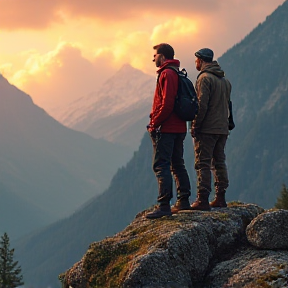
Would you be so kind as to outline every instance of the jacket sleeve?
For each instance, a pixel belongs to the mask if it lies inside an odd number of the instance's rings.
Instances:
[[[207,112],[210,96],[211,91],[210,82],[207,77],[202,77],[197,80],[196,85],[196,89],[198,101],[199,109],[198,107],[198,112],[195,118],[192,123],[192,128],[197,129],[195,130],[200,129],[203,121]]]
[[[171,71],[168,72],[164,70],[161,74],[159,78],[159,80],[157,84],[158,93],[158,97],[160,97],[161,104],[157,108],[154,112],[152,117],[153,121],[152,123],[155,127],[159,127],[164,121],[170,117],[173,112],[175,100],[177,94],[178,84],[178,76],[175,72]]]

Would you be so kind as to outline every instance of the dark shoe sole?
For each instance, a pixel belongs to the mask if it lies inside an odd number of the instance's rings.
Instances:
[[[194,203],[191,204],[191,210],[206,211],[211,211],[211,208],[209,204],[208,206],[206,205],[204,206],[203,204],[201,207],[201,205],[196,202],[195,201],[195,206],[193,206]]]
[[[170,212],[155,211],[154,212],[148,213],[145,217],[148,219],[156,219],[166,216],[172,216],[172,212],[168,213]]]

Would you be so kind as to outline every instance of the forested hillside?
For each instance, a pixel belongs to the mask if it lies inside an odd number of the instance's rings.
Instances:
[[[273,206],[283,183],[288,183],[288,176],[287,172],[288,166],[288,80],[288,0],[281,6],[242,41],[222,56],[219,61],[233,85],[232,91],[236,128],[232,132],[227,148],[227,153],[229,162],[230,182],[229,192],[230,198],[238,198],[244,201],[256,203],[267,208]]]
[[[156,202],[157,192],[157,184],[151,169],[151,142],[147,133],[142,142],[138,152],[135,152],[133,159],[129,162],[125,168],[120,168],[113,178],[110,187],[100,196],[93,199],[83,208],[68,218],[58,222],[21,240],[16,243],[16,249],[17,258],[21,263],[25,277],[25,283],[38,288],[47,286],[58,287],[59,283],[57,278],[58,274],[68,268],[81,257],[91,242],[102,239],[115,233],[124,228],[127,224],[131,222],[137,213],[147,208],[147,205],[151,205]]]

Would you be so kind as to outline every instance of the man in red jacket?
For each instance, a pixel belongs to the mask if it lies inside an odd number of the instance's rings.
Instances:
[[[147,214],[145,218],[153,219],[172,215],[172,213],[176,213],[180,210],[190,209],[189,197],[190,195],[190,183],[188,174],[185,167],[183,156],[183,142],[187,133],[186,121],[181,120],[173,111],[175,99],[177,94],[178,86],[178,76],[176,72],[180,65],[179,60],[174,59],[174,49],[168,44],[162,43],[153,47],[156,52],[153,61],[158,69],[158,77],[154,97],[152,109],[150,116],[150,122],[147,128],[151,138],[153,147],[153,170],[156,176],[158,183],[158,196],[157,200],[160,205],[152,212]],[[171,172],[175,178],[177,193],[177,200],[171,212],[170,201],[173,196],[172,189],[173,182]],[[166,69],[168,66],[173,68],[175,71],[171,69]]]

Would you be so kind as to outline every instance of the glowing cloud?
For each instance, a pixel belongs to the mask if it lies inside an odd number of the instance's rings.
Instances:
[[[197,22],[193,20],[181,17],[176,17],[176,18],[162,24],[157,25],[154,29],[152,34],[151,37],[152,42],[156,44],[160,42],[165,42],[160,40],[164,38],[168,40],[165,41],[173,41],[179,38],[185,37],[197,34],[198,33],[198,29]]]
[[[209,47],[214,50],[216,59],[228,49],[241,40],[284,0],[231,0],[227,1],[219,0],[183,0],[179,1],[165,0],[148,0],[144,1],[126,0],[121,1],[111,0],[104,1],[96,0],[45,0],[41,1],[29,0],[0,0],[0,38],[1,42],[0,51],[0,71],[10,82],[31,95],[36,104],[50,112],[98,89],[102,83],[125,63],[129,63],[133,66],[146,72],[155,75],[155,64],[151,62],[154,52],[152,48],[156,43],[167,42],[172,45],[175,51],[175,57],[181,61],[181,66],[194,73],[194,52],[203,47]]]
[[[40,54],[34,51],[30,51],[23,69],[16,71],[11,78],[11,82],[23,90],[28,92],[32,97],[35,103],[52,113],[54,109],[62,106],[89,93],[98,87],[99,82],[104,81],[108,75],[98,67],[82,56],[81,51],[77,46],[70,43],[62,42],[53,50],[45,54]]]

